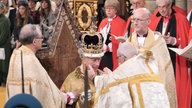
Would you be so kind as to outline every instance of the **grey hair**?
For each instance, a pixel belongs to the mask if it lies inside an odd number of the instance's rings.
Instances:
[[[123,56],[127,58],[131,58],[133,56],[138,54],[138,51],[136,47],[133,43],[129,42],[123,42],[125,43],[121,43],[120,42],[119,47],[117,51],[117,55],[119,56]]]
[[[166,1],[166,3],[171,4],[173,3],[173,0],[156,0],[156,4],[157,4],[162,1]]]
[[[109,6],[115,7],[117,11],[117,14],[120,10],[120,4],[118,0],[106,0],[105,3],[104,7]]]
[[[25,45],[33,43],[33,39],[34,39],[41,36],[41,31],[39,25],[31,24],[26,24],[28,25],[24,25],[21,30],[20,33],[19,37],[19,41],[20,41],[22,45]]]

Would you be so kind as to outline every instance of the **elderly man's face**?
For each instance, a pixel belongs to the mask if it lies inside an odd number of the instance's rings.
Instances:
[[[131,0],[132,7],[134,10],[139,8],[143,8],[145,5],[145,4],[144,0]]]
[[[117,56],[118,62],[119,66],[120,65],[126,61],[128,59],[126,57],[118,54]]]
[[[86,66],[91,65],[95,72],[98,68],[101,60],[101,58],[85,58],[84,61],[84,63]]]
[[[171,4],[169,4],[165,1],[167,0],[162,0],[161,2],[160,0],[158,4],[157,2],[157,7],[160,14],[165,17],[169,16],[171,8]]]
[[[140,34],[141,34],[146,31],[147,27],[148,29],[149,20],[148,16],[144,13],[141,11],[137,11],[137,12],[133,14],[132,19],[133,24],[132,22],[133,25],[131,26],[133,26],[135,31]]]
[[[41,49],[42,45],[43,38],[41,30],[38,28],[37,30],[38,36],[34,39],[35,43],[35,47],[37,51],[38,50]]]

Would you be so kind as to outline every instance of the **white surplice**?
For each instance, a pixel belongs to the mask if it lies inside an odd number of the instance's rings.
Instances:
[[[59,90],[51,79],[48,74],[39,61],[33,52],[28,48],[24,46],[23,46],[18,49],[15,49],[12,54],[10,61],[10,65],[8,75],[6,87],[6,94],[7,100],[11,98],[13,96],[17,94],[22,93],[22,89],[21,70],[21,50],[23,54],[23,62],[24,80],[24,85],[25,93],[30,94],[37,98],[40,102],[42,104],[43,108],[64,108],[66,107],[67,97],[61,92]]]

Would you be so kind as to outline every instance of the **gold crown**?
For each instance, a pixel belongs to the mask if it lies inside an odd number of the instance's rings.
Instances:
[[[92,58],[101,57],[104,55],[103,44],[103,37],[101,33],[97,32],[95,32],[97,28],[96,25],[96,18],[94,17],[92,17],[92,23],[90,27],[90,31],[89,32],[85,32],[81,37],[81,42],[82,48],[81,55],[84,57],[88,57]]]
[[[84,33],[81,38],[81,42],[83,49],[82,47],[83,52],[82,52],[84,57],[92,57],[90,58],[97,57],[102,57],[104,55],[103,44],[103,39],[102,35],[98,32],[93,32],[95,31],[90,30],[90,32]]]

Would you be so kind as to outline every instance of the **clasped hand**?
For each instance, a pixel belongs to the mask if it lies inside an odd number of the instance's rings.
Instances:
[[[163,37],[165,40],[166,44],[168,44],[175,45],[176,43],[176,38],[171,36],[163,36]]]

